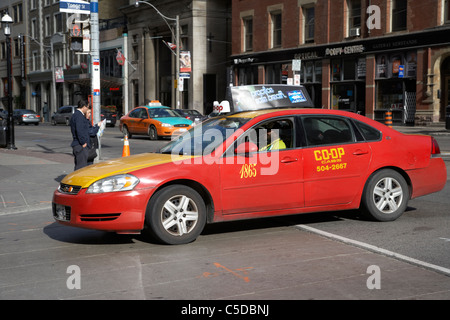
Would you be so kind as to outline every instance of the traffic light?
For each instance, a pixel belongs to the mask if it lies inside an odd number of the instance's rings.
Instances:
[[[78,51],[83,51],[83,24],[81,23],[75,23],[71,25],[73,26],[70,30],[70,50],[80,52]]]

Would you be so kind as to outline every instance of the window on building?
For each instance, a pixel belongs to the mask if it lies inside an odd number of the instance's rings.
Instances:
[[[36,39],[37,33],[37,22],[35,18],[33,20],[32,18],[31,25],[31,36],[32,38]]]
[[[37,9],[37,0],[30,0],[30,9],[32,10]]]
[[[271,19],[271,37],[272,35],[271,42],[271,48],[278,48],[282,46],[282,15],[281,11],[274,11],[273,13],[272,11],[270,15]]]
[[[392,30],[393,32],[406,30],[407,28],[407,0],[392,0]]]
[[[63,25],[62,14],[60,13],[56,13],[53,18],[54,22],[54,32],[63,32]]]
[[[313,6],[309,7],[303,7],[302,13],[303,11],[304,26],[303,24],[304,30],[304,43],[313,43],[314,41],[315,25],[315,8],[316,7]]]
[[[15,38],[14,41],[14,57],[19,57],[20,55],[20,42],[19,38]]]
[[[182,27],[181,25],[181,30],[180,34],[182,46],[180,47],[184,49],[182,50],[189,50],[189,33],[188,25],[183,25]]]
[[[37,71],[38,69],[38,53],[37,51],[33,51],[32,54],[32,71]]]
[[[354,33],[356,29],[361,28],[361,0],[349,0],[347,1],[348,11],[348,20],[349,36],[352,36],[352,29]]]
[[[46,37],[51,35],[50,30],[51,26],[50,25],[50,16],[45,16],[44,21],[44,32]]]
[[[133,48],[133,61],[138,61],[139,59],[139,49],[138,45],[133,45],[132,50]]]
[[[1,60],[6,59],[6,42],[4,41],[2,42],[1,43],[1,56],[0,58],[3,59]]]
[[[449,23],[450,21],[450,0],[444,0],[443,16],[444,22],[445,23]]]
[[[244,52],[252,51],[253,49],[253,17],[247,17],[243,19],[243,32],[244,36],[243,49]]]
[[[14,23],[19,23],[23,21],[23,8],[22,3],[20,3],[18,4],[13,6],[13,19]]]

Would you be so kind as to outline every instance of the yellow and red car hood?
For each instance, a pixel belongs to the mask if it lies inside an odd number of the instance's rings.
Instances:
[[[91,165],[76,171],[66,176],[61,182],[65,184],[80,186],[83,188],[89,187],[93,182],[113,175],[129,173],[141,169],[164,164],[172,162],[172,155],[166,154],[145,153],[127,157],[119,158],[101,162],[97,164]],[[177,155],[177,160],[181,160],[180,159]],[[191,158],[190,156],[185,158]]]

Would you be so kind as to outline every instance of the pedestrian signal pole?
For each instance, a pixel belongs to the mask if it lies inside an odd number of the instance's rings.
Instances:
[[[98,0],[91,0],[90,5],[91,12],[90,17],[91,39],[91,72],[92,100],[92,112],[94,124],[95,124],[101,121],[101,111],[100,105],[101,101],[100,90],[100,64],[99,41],[99,30],[98,7]],[[101,159],[101,140],[99,137],[99,145],[98,149],[99,153],[99,159]]]

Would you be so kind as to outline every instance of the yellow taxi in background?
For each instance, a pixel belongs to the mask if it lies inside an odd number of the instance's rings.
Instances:
[[[130,138],[134,135],[148,135],[151,140],[156,140],[162,137],[170,137],[173,135],[180,135],[192,128],[192,121],[181,116],[169,107],[163,106],[158,102],[153,102],[148,105],[137,107],[124,116],[120,120],[120,130]]]

